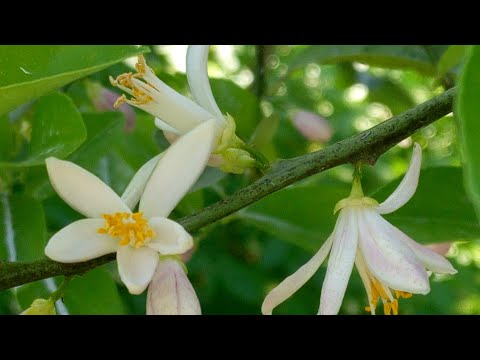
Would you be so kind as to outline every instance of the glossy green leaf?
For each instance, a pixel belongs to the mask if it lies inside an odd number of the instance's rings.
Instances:
[[[413,198],[400,209],[393,213],[385,216],[386,219],[417,241],[421,243],[429,243],[458,240],[468,240],[480,237],[480,227],[477,222],[473,208],[461,187],[462,179],[461,168],[444,167],[427,169],[422,171],[418,188]],[[341,183],[300,186],[293,186],[271,195],[249,207],[241,216],[246,221],[279,238],[311,251],[317,250],[333,230],[336,218],[333,214],[333,209],[336,203],[349,195],[350,186]],[[394,190],[402,179],[398,179],[384,187],[371,196],[381,202]]]
[[[15,261],[32,261],[44,256],[43,251],[45,244],[46,229],[43,208],[39,202],[29,197],[22,195],[16,195],[8,196],[4,194],[0,194],[0,260]]]
[[[65,158],[81,145],[86,138],[86,132],[82,117],[70,98],[63,94],[59,93],[53,93],[43,97],[35,104],[32,122],[31,140],[27,148],[26,155],[16,161],[4,162],[0,162],[0,166],[7,166],[20,167],[40,165],[43,164],[45,159],[51,156],[61,158]]]
[[[229,113],[235,120],[237,127],[237,134],[246,142],[252,134],[259,120],[257,119],[258,113],[258,102],[256,97],[249,91],[240,87],[231,80],[221,79],[211,79],[211,83],[212,91],[222,113]]]
[[[333,64],[344,62],[361,62],[373,66],[397,69],[411,69],[416,70],[427,75],[434,75],[436,70],[428,53],[425,48],[419,45],[312,45],[299,52],[290,62],[291,70],[307,65],[308,63]]]
[[[128,45],[2,45],[0,49],[0,67],[2,75],[0,79],[0,115],[5,113],[26,102],[34,99],[76,80],[106,68],[125,59],[148,51],[148,48]]]
[[[445,74],[450,70],[460,63],[465,56],[468,50],[472,46],[462,45],[450,45],[444,53],[440,59],[437,65],[437,72],[439,77]]]
[[[423,243],[429,243],[459,240],[470,240],[480,237],[480,227],[476,218],[474,209],[461,185],[463,182],[462,169],[453,167],[440,167],[426,169],[421,172],[419,185],[415,194],[410,201],[398,210],[391,214],[385,215],[386,219],[417,241]],[[401,178],[386,186],[371,196],[381,202],[389,196],[400,182]]]
[[[467,57],[459,82],[459,90],[455,110],[458,119],[459,131],[459,141],[462,152],[465,186],[467,193],[475,207],[480,220],[480,143],[479,139],[480,129],[480,108],[478,98],[480,91],[480,46],[473,46]]]
[[[124,313],[123,305],[115,283],[112,277],[104,267],[100,267],[93,270],[82,276],[77,276],[72,279],[65,289],[63,301],[58,301],[56,304],[57,314],[63,315],[68,314],[85,315],[120,314]],[[24,285],[16,289],[16,295],[19,304],[22,311],[29,307],[32,302],[38,298],[48,298],[52,292],[56,290],[63,280],[63,276],[56,279],[46,279],[29,284]]]

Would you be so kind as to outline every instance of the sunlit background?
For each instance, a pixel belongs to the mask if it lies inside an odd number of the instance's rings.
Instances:
[[[383,67],[345,60],[330,63],[304,46],[280,45],[276,46],[226,45],[211,47],[208,67],[213,91],[221,110],[234,116],[240,137],[252,144],[271,161],[299,156],[319,149],[370,128],[439,94],[449,87],[449,83],[412,64]],[[204,314],[259,314],[262,302],[268,291],[306,262],[332,231],[335,220],[332,211],[336,201],[348,196],[353,166],[343,165],[306,179],[194,234],[197,245],[187,265],[189,277],[199,297]],[[438,238],[437,232],[417,231],[415,227],[402,227],[404,220],[392,216],[391,221],[417,241],[424,244],[441,242],[449,259],[459,271],[455,276],[431,276],[431,291],[427,296],[418,295],[400,301],[400,314],[480,314],[480,246],[478,240],[449,238],[447,233]],[[371,194],[404,174],[409,163],[413,142],[418,142],[423,148],[423,169],[447,166],[460,166],[454,117],[450,114],[401,142],[379,158],[375,166],[365,166],[363,172],[364,192]],[[191,193],[174,212],[175,219],[189,215],[235,192],[262,175],[252,170],[241,176],[211,171],[210,180],[202,190]],[[161,79],[178,91],[189,96],[185,72],[186,45],[150,46],[152,47],[145,59]],[[134,160],[126,159],[119,155],[107,156],[94,170],[118,192],[123,190],[136,166],[167,144],[158,130],[148,142],[149,149]],[[274,311],[279,314],[315,314],[318,309],[321,289],[326,267],[325,263],[319,272],[292,297]],[[341,310],[342,314],[366,314],[367,296],[358,274],[354,269]],[[44,201],[45,209],[56,207],[64,210],[47,213],[47,223],[51,233],[78,217],[54,195]],[[131,297],[119,281],[114,262],[105,267],[112,276],[120,293],[124,312],[144,315],[146,294]],[[108,83],[108,75],[116,76],[125,71],[133,71],[136,59],[131,59],[91,76],[88,81],[97,81],[110,90],[119,92]],[[92,102],[85,89],[85,80],[80,80],[64,88],[83,112],[92,111]],[[152,117],[136,110],[135,136],[151,137]],[[435,178],[426,174],[424,184],[435,184]],[[462,182],[450,185],[462,193]],[[380,191],[378,200],[383,200],[387,194]],[[438,213],[442,212],[442,204],[436,204]],[[11,305],[5,312],[16,312]],[[432,199],[442,194],[430,193]],[[412,217],[411,222],[423,221]],[[376,313],[383,313],[379,306]]]

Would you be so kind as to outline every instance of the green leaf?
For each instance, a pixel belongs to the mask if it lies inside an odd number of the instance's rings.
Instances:
[[[93,270],[80,277],[75,277],[68,285],[65,291],[65,304],[71,314],[86,314],[90,315],[101,314],[123,314],[124,310],[123,305],[118,292],[117,287],[112,277],[103,266]]]
[[[2,45],[0,49],[0,68],[2,72],[0,79],[0,115],[12,110],[21,104],[39,97],[51,91],[61,87],[71,82],[106,68],[127,58],[149,51],[147,47],[142,47],[127,45],[44,45]]]
[[[462,151],[464,166],[464,184],[468,195],[475,207],[477,214],[480,220],[480,143],[479,139],[480,129],[480,107],[478,101],[478,96],[480,93],[480,46],[473,46],[467,57],[462,73],[459,80],[459,90],[456,105],[454,110],[458,118],[459,132],[459,141]]]
[[[279,238],[311,251],[318,250],[319,246],[324,242],[333,230],[336,218],[333,214],[333,210],[336,203],[349,195],[350,185],[337,183],[311,186],[292,186],[273,194],[249,207],[242,213],[241,218],[269,233]]]
[[[39,202],[29,197],[22,195],[16,195],[8,196],[4,194],[0,194],[0,260],[15,261],[31,261],[44,256],[43,250],[46,243],[45,239],[46,231],[45,221],[43,209]]]
[[[246,142],[252,134],[257,124],[258,104],[257,98],[249,91],[240,87],[232,81],[224,79],[210,79],[212,91],[222,113],[229,113],[235,120],[237,127],[237,134]]]
[[[463,181],[461,168],[451,167],[439,167],[422,170],[420,177],[419,185],[415,194],[410,201],[394,213],[383,216],[419,243],[429,243],[459,240],[471,240],[480,237],[480,227],[476,218],[474,209],[461,185]],[[400,182],[401,178],[387,185],[371,196],[380,202],[385,200],[393,191]]]
[[[334,64],[344,62],[361,62],[373,66],[397,69],[413,69],[427,75],[434,75],[436,71],[429,55],[423,46],[416,45],[316,45],[308,47],[297,54],[290,62],[290,71],[310,63],[329,64]]]
[[[89,315],[106,314],[124,314],[124,308],[115,283],[112,277],[104,267],[100,267],[88,272],[84,275],[74,277],[65,289],[63,300],[56,303],[57,313],[62,314]],[[32,302],[38,298],[49,298],[51,293],[56,290],[63,280],[63,277],[55,279],[46,279],[18,287],[16,296],[19,304],[22,311],[29,307]]]
[[[45,159],[51,156],[61,158],[65,158],[81,145],[86,138],[86,132],[82,117],[70,98],[63,94],[59,93],[53,93],[43,97],[35,104],[32,122],[31,142],[28,145],[27,155],[15,162],[1,162],[0,166],[24,167],[29,166],[42,165]]]
[[[437,72],[438,76],[442,76],[450,70],[460,63],[467,53],[468,49],[472,46],[462,45],[450,45],[444,53],[440,59],[437,65]]]
[[[477,222],[474,211],[463,190],[458,186],[451,184],[461,184],[462,180],[461,168],[442,167],[427,169],[422,171],[418,188],[412,199],[400,209],[384,217],[419,243],[429,243],[459,240],[468,240],[480,237],[480,227]],[[316,251],[332,232],[337,218],[333,214],[333,210],[336,203],[349,195],[350,185],[338,183],[332,184],[309,184],[305,186],[293,186],[271,195],[251,206],[242,213],[241,218],[267,232],[281,239],[311,251]],[[398,179],[371,195],[380,202],[392,193],[402,179]]]

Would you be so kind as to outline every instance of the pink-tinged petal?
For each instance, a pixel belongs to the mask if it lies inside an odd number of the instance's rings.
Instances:
[[[96,176],[79,166],[71,162],[57,159],[58,158],[50,157],[45,161],[49,177],[52,185],[54,189],[61,198],[74,209],[89,218],[101,218],[103,214],[111,214],[117,212],[131,212],[127,206],[114,191]]]
[[[146,311],[147,315],[201,315],[201,309],[199,301],[194,289],[189,280],[181,264],[176,260],[167,258],[159,261],[156,271],[148,288]]]
[[[146,245],[154,249],[163,255],[169,255],[182,254],[193,247],[193,241],[192,237],[181,225],[174,221],[164,218],[149,218],[149,224],[155,233],[157,235]]]
[[[373,275],[393,289],[412,293],[423,294],[428,293],[430,289],[427,272],[408,245],[407,245],[393,233],[389,229],[387,225],[391,225],[372,209],[364,208],[359,215],[359,245],[368,268]]]
[[[325,242],[317,253],[305,264],[294,273],[282,281],[279,285],[269,292],[262,305],[261,311],[265,315],[271,315],[274,308],[286,300],[302,287],[316,272],[327,256],[332,246],[333,238],[333,233]]]
[[[132,210],[136,207],[145,189],[147,183],[160,158],[162,157],[163,153],[161,153],[148,161],[139,169],[132,179],[122,195],[121,200]]]
[[[436,273],[456,274],[457,270],[452,267],[451,263],[447,259],[435,252],[419,244],[405,234],[397,228],[390,224],[387,224],[390,226],[390,230],[393,235],[398,238],[405,242],[415,254],[427,269]]]
[[[415,142],[412,156],[409,167],[404,177],[399,185],[396,189],[385,201],[378,205],[376,209],[379,214],[386,214],[394,212],[408,202],[414,194],[417,188],[418,184],[421,167],[422,152],[421,147],[418,143]]]
[[[327,272],[323,283],[319,310],[318,314],[325,315],[336,315],[340,309],[353,267],[357,250],[358,239],[357,210],[351,207],[341,210],[335,227],[333,244],[328,262]]]
[[[208,74],[208,57],[210,45],[190,45],[187,50],[186,73],[191,93],[196,102],[205,109],[222,121],[224,121],[224,117],[215,100],[210,85]]]
[[[64,263],[71,263],[87,261],[116,251],[119,242],[107,234],[100,234],[96,231],[105,225],[104,219],[83,219],[72,223],[56,233],[50,239],[45,249],[46,256],[53,260]]]
[[[307,111],[298,111],[294,116],[292,120],[295,127],[305,138],[311,141],[326,143],[331,139],[333,131],[332,127],[328,121],[324,118],[314,113]]]
[[[120,246],[117,253],[117,259],[119,275],[122,281],[128,289],[131,294],[137,295],[143,292],[150,282],[153,276],[159,260],[159,254],[154,250],[148,247],[132,248],[134,247],[128,246]]]
[[[200,176],[207,164],[214,141],[215,131],[215,126],[212,119],[198,126],[193,130],[181,137],[163,153],[146,186],[143,194],[141,198],[139,208],[147,218],[156,217],[167,217]]]
[[[433,243],[427,244],[424,246],[440,255],[445,256],[449,251],[453,244],[452,242],[443,242],[439,243]]]

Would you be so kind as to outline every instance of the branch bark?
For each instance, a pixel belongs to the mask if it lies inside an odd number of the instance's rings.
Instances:
[[[205,208],[196,214],[183,218],[178,221],[189,232],[195,231],[227,216],[255,202],[268,195],[305,178],[342,164],[349,163],[354,164],[360,162],[373,165],[379,156],[399,142],[422,128],[446,115],[452,111],[454,97],[457,89],[453,88],[427,101],[370,129],[318,151],[296,158],[278,161],[272,166],[267,174],[255,182],[227,198]],[[72,264],[65,264],[46,259],[29,262],[0,262],[0,291],[5,289],[54,276],[82,274],[96,267],[109,262],[115,259],[115,254],[110,254],[87,262]]]

